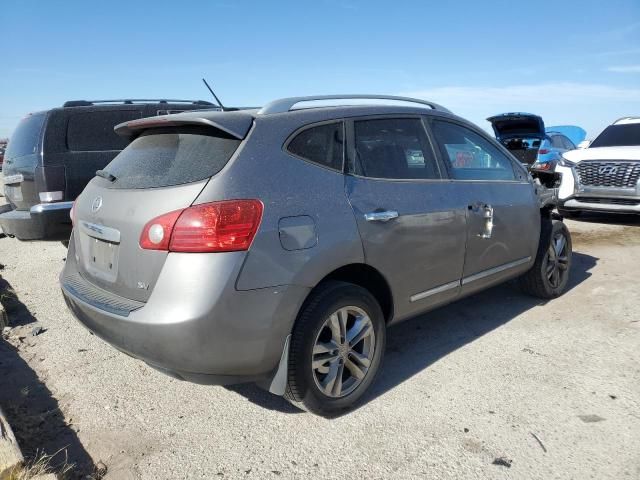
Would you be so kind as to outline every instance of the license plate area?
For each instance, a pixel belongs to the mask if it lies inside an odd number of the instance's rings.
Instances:
[[[118,268],[118,249],[119,245],[111,242],[101,240],[93,237],[89,237],[87,269],[92,275],[105,281],[112,282],[116,280]]]

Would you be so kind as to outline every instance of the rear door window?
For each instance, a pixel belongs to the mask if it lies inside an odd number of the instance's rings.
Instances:
[[[227,163],[242,141],[213,128],[195,127],[181,127],[180,129],[170,128],[152,129],[136,139],[103,169],[117,178],[108,185],[112,188],[123,189],[136,189],[173,186],[199,181],[217,174]]]
[[[296,156],[324,167],[342,171],[344,152],[344,128],[342,122],[321,125],[309,128],[299,133],[287,144],[287,151]]]
[[[11,137],[5,152],[5,161],[15,158],[37,153],[40,143],[40,139],[42,130],[46,116],[46,113],[30,115],[22,119]]]
[[[354,122],[355,144],[355,164],[353,168],[355,174],[375,178],[400,179],[439,179],[441,176],[421,119],[417,118],[388,118],[386,119],[362,120]]]
[[[141,118],[141,112],[138,110],[115,110],[109,111],[99,110],[101,111],[83,112],[72,114],[69,118],[67,128],[67,146],[70,151],[111,151],[124,149],[128,143],[127,139],[118,135],[114,131],[114,127],[120,123],[131,120]]]
[[[470,129],[454,123],[435,120],[433,124],[433,132],[440,149],[441,154],[448,166],[452,178],[462,180],[515,180],[515,174],[511,160],[489,141]]]

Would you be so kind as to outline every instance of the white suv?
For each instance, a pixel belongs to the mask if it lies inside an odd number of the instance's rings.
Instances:
[[[559,212],[565,216],[571,216],[587,210],[594,211],[628,213],[640,213],[640,117],[625,117],[608,126],[587,148],[565,152],[557,170],[562,176],[559,192]]]

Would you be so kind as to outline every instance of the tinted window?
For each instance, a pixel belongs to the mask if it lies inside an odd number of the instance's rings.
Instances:
[[[298,134],[287,146],[287,150],[291,153],[304,159],[332,169],[342,170],[344,146],[343,123],[332,123],[307,129]]]
[[[576,147],[567,137],[563,136],[561,136],[562,141],[564,145],[564,148],[568,150],[572,150],[576,148]]]
[[[640,123],[634,124],[612,125],[608,127],[590,144],[589,148],[594,147],[627,146],[636,146],[640,145]]]
[[[513,166],[508,157],[501,152],[486,139],[468,128],[448,122],[433,121],[433,130],[442,155],[448,165],[452,178],[466,180],[515,180]]]
[[[421,119],[381,119],[379,120],[364,120],[355,122],[355,138],[356,156],[354,170],[356,174],[377,178],[402,179],[436,179],[441,177],[422,123]]]
[[[137,110],[119,110],[115,111],[100,111],[76,113],[69,117],[67,131],[67,146],[70,151],[97,151],[120,150],[124,149],[128,143],[127,139],[118,135],[114,131],[114,127],[118,124],[132,119],[141,118],[141,113]]]
[[[562,149],[566,148],[565,147],[561,136],[557,135],[555,135],[550,137],[551,141],[551,144],[553,148]]]
[[[6,160],[32,154],[37,153],[39,144],[40,136],[46,115],[45,113],[28,116],[21,120],[13,134],[7,147],[5,155]]]
[[[177,185],[198,181],[213,176],[224,167],[239,145],[241,141],[214,129],[193,127],[179,129],[154,129],[150,133],[137,138],[108,164],[105,170],[115,176],[116,180],[109,185],[113,188],[147,188]]]

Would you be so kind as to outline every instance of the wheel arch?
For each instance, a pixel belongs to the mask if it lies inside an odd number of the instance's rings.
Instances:
[[[386,279],[378,270],[371,266],[363,263],[351,263],[335,269],[320,280],[316,285],[309,293],[307,298],[310,298],[321,285],[328,281],[341,281],[354,284],[366,289],[374,296],[379,303],[387,324],[392,320],[394,312],[394,304],[392,291]]]

